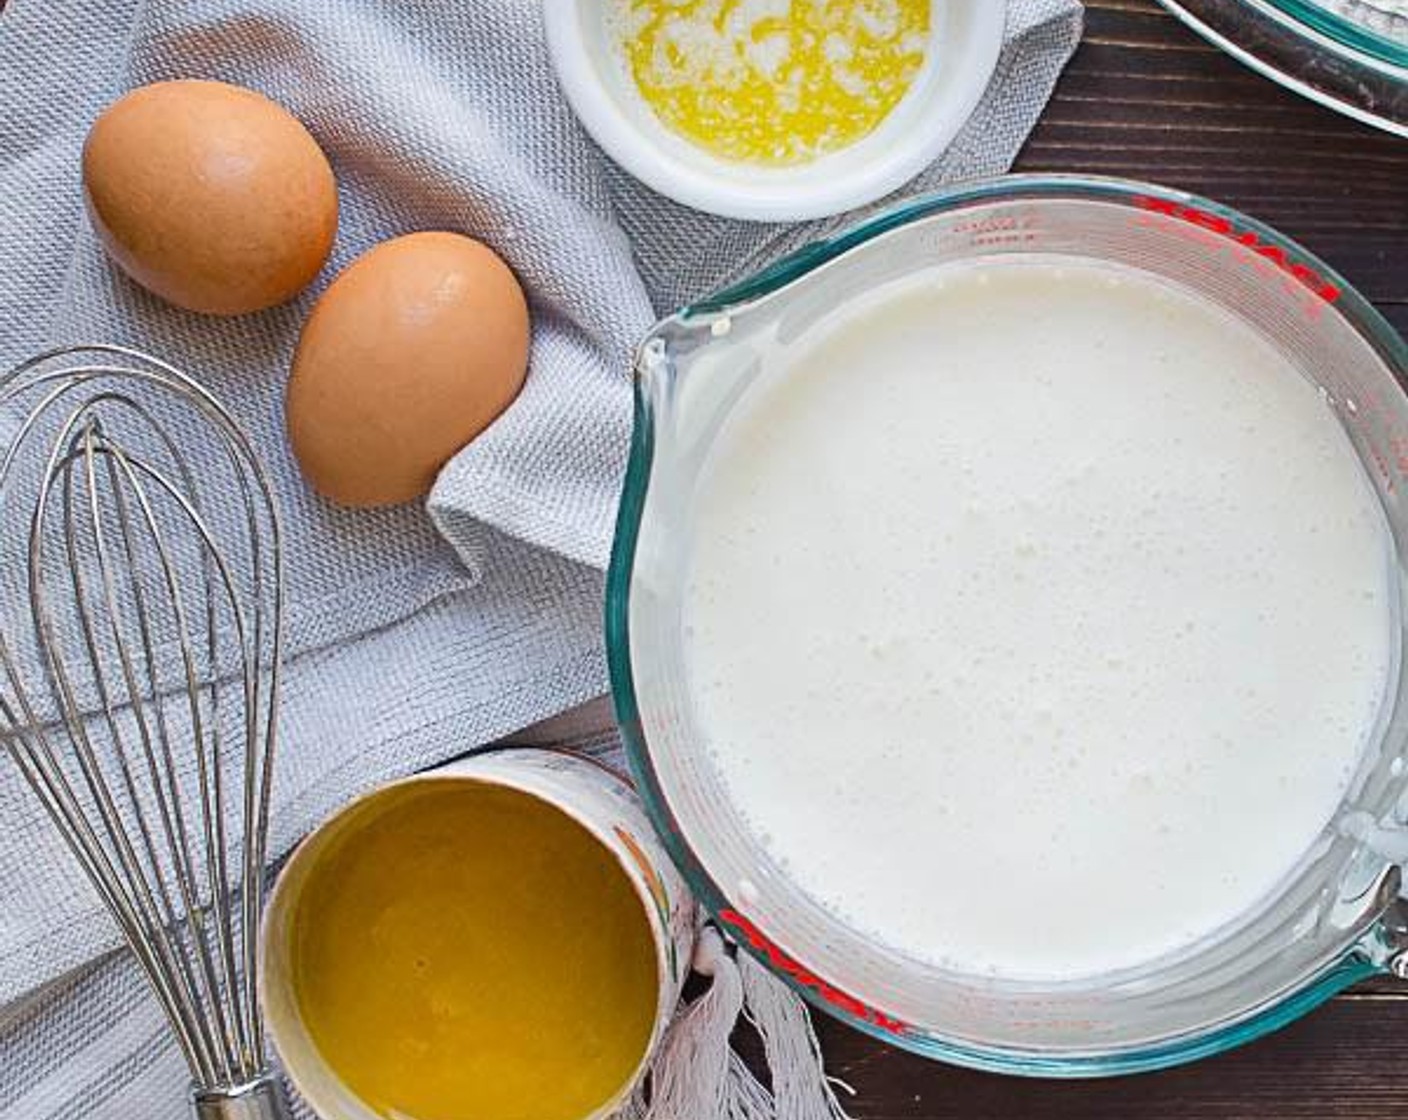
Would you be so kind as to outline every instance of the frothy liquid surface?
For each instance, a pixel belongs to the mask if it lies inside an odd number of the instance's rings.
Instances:
[[[967,971],[1050,978],[1098,973],[1140,963],[1196,940],[1254,908],[1306,853],[1334,811],[1372,733],[1393,657],[1389,551],[1382,513],[1351,447],[1319,393],[1266,341],[1215,307],[1139,274],[1073,261],[942,270],[875,293],[753,387],[728,420],[701,495],[683,625],[696,710],[716,765],[738,809],[795,881],[846,922],[914,957]]]

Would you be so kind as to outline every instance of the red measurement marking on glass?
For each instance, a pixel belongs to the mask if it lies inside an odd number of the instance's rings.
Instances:
[[[729,927],[755,950],[765,955],[772,966],[803,987],[813,991],[826,1003],[892,1034],[905,1034],[911,1030],[907,1024],[883,1013],[821,979],[778,947],[745,916],[733,909],[725,909],[718,914],[719,921]]]
[[[1227,240],[1245,249],[1327,303],[1334,303],[1342,294],[1342,289],[1304,262],[1293,259],[1282,246],[1266,242],[1255,230],[1238,228],[1229,218],[1178,201],[1150,196],[1139,196],[1137,203],[1141,209],[1176,219]]]
[[[1040,236],[1040,228],[1035,218],[1023,213],[1005,213],[966,218],[958,222],[953,229],[954,234],[968,239],[974,244],[986,247],[999,246],[1013,247],[1037,244]],[[936,231],[935,243],[942,249],[948,246],[948,236],[940,231]]]

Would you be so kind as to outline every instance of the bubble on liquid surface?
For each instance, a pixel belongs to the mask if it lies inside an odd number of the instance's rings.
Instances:
[[[1376,517],[1337,424],[1275,349],[1175,293],[1071,263],[1059,291],[987,274],[984,285],[955,276],[918,312],[885,311],[892,330],[787,352],[822,401],[863,401],[866,407],[817,411],[814,425],[770,407],[766,429],[718,450],[730,500],[711,505],[706,477],[702,521],[729,531],[708,533],[710,626],[695,633],[704,679],[726,682],[699,699],[704,724],[718,718],[743,734],[720,752],[731,790],[798,884],[854,925],[884,913],[886,943],[965,970],[1057,971],[1138,958],[1200,935],[1270,888],[1331,811],[1377,708],[1386,656],[1372,622],[1386,602]],[[1023,332],[978,331],[1007,299]],[[748,583],[764,554],[785,557],[767,586]],[[1006,911],[993,883],[1023,883],[1021,903]],[[1248,789],[1268,791],[1256,814],[1245,812]],[[819,479],[843,483],[817,501]],[[1041,939],[1021,935],[1041,913]],[[1042,410],[1028,415],[1038,380]],[[847,331],[844,310],[826,328]],[[742,518],[754,536],[727,528]]]

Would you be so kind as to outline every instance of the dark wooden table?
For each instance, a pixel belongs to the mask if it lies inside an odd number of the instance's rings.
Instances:
[[[1224,201],[1289,233],[1341,271],[1408,334],[1408,143],[1359,125],[1294,96],[1219,54],[1149,0],[1087,0],[1087,37],[1019,162],[1019,169],[1105,173],[1167,183]],[[1408,990],[1376,983],[1350,992],[1276,1035],[1227,1055],[1172,1071],[1101,1082],[1028,1081],[971,1073],[916,1058],[817,1017],[830,1071],[858,1091],[847,1107],[857,1120],[1209,1120],[1221,1119],[1408,1120]]]
[[[1341,271],[1408,334],[1408,141],[1374,131],[1301,99],[1218,53],[1149,0],[1088,0],[1087,37],[1019,162],[1019,169],[1103,173],[1162,182],[1224,201],[1287,232]],[[1037,1120],[1048,1118],[1128,1120],[1301,1117],[1319,1120],[1385,1120],[1408,1117],[1408,991],[1381,984],[1348,993],[1276,1035],[1230,1054],[1177,1070],[1101,1082],[1020,1081],[952,1069],[887,1048],[832,1022],[818,1023],[831,1071],[858,1090],[848,1107],[857,1120]]]

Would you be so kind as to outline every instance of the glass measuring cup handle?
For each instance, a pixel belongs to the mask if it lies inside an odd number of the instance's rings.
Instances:
[[[1408,901],[1400,897],[1385,913],[1381,921],[1381,935],[1393,951],[1386,962],[1385,971],[1400,980],[1408,981]]]
[[[1408,980],[1408,884],[1404,870],[1408,865],[1408,823],[1400,823],[1397,813],[1384,822],[1377,821],[1368,813],[1360,811],[1348,814],[1338,827],[1340,832],[1358,841],[1377,856],[1389,862],[1390,866],[1380,880],[1377,891],[1382,909],[1379,918],[1358,945],[1358,949],[1385,972],[1403,980]]]

